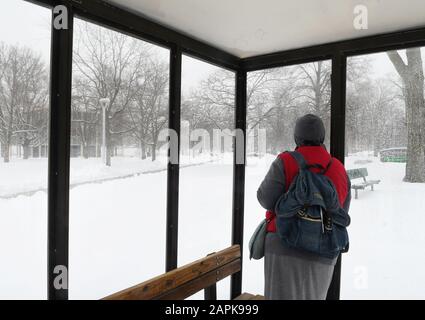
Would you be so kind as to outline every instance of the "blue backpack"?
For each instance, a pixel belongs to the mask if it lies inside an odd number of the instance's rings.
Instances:
[[[327,258],[335,258],[342,252],[348,251],[349,240],[346,228],[350,223],[350,218],[347,212],[340,206],[336,189],[332,182],[325,174],[332,162],[325,168],[317,164],[313,165],[308,165],[301,153],[294,151],[289,154],[297,161],[299,168],[299,172],[289,187],[287,192],[280,197],[276,204],[275,210],[277,231],[284,245],[311,252]],[[309,170],[313,167],[321,169],[320,173],[315,173]]]

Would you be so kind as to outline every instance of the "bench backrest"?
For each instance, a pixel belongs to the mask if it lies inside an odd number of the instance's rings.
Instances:
[[[241,254],[239,245],[235,245],[221,251],[211,254],[204,258],[200,259],[134,286],[111,295],[103,299],[110,300],[171,300],[169,299],[178,300],[184,299],[203,289],[208,288],[224,278],[233,274],[241,270]]]
[[[367,168],[355,168],[357,169],[353,169],[347,170],[347,174],[350,180],[357,179],[357,178],[361,178],[365,179],[365,177],[369,175],[368,174]]]

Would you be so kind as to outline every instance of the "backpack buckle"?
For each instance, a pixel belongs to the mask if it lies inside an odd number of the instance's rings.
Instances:
[[[331,232],[333,228],[332,229],[333,223],[332,219],[330,216],[326,211],[323,214],[323,209],[321,208],[322,226],[322,231],[324,234],[326,230],[326,232]]]
[[[297,211],[298,216],[300,217],[304,217],[306,216],[306,212],[307,208],[305,207],[302,208]]]

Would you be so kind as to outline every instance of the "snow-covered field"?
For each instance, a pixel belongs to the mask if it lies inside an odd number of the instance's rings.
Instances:
[[[75,186],[70,193],[70,266],[69,273],[70,299],[96,299],[164,272],[165,256],[166,170],[112,181]],[[347,168],[367,166],[371,178],[383,180],[373,192],[369,190],[360,191],[358,200],[353,199],[351,209],[352,224],[349,229],[351,240],[350,252],[343,256],[342,299],[425,298],[425,277],[421,269],[425,261],[424,234],[425,220],[422,210],[425,206],[425,185],[402,183],[404,164],[384,163],[365,153],[347,157]],[[32,195],[0,200],[0,298],[46,298],[47,198],[43,190]],[[231,245],[232,165],[225,163],[214,162],[180,169],[179,265]],[[0,195],[21,190],[42,187],[46,180],[46,168],[42,161],[30,160],[0,166]],[[249,158],[246,175],[245,245],[249,240],[251,233],[262,218],[264,211],[256,201],[256,190],[274,157],[268,155],[260,159]],[[133,173],[146,170],[147,166],[137,159],[118,161],[109,169],[73,158],[71,176],[74,181],[84,181]],[[244,257],[243,291],[259,293],[263,291],[263,261],[250,261],[245,250]],[[225,280],[218,285],[219,298],[229,298],[229,281]],[[149,164],[149,171],[159,169],[160,164]],[[359,165],[359,160],[372,160]],[[194,298],[203,298],[201,293]]]
[[[92,182],[118,178],[141,174],[152,173],[166,169],[167,164],[165,155],[159,155],[157,160],[153,162],[149,159],[142,160],[137,157],[112,157],[112,167],[102,166],[100,158],[91,158],[87,159],[77,158],[71,158],[70,166],[70,182],[72,187],[78,185]],[[14,159],[9,163],[0,163],[0,198],[9,198],[24,194],[30,194],[39,191],[45,191],[47,188],[47,158],[38,158],[28,160],[18,159]],[[211,161],[211,157],[199,156],[197,157],[182,157],[181,166],[190,166]]]
[[[416,184],[401,182],[404,176],[405,164],[391,163],[382,163],[374,158],[372,163],[366,165],[371,179],[381,179],[381,183],[375,187],[375,191],[359,191],[359,200],[352,200],[351,209],[352,224],[349,229],[351,237],[350,252],[343,256],[342,285],[342,298],[363,299],[425,299],[425,276],[423,269],[425,262],[425,210],[425,184]],[[348,157],[347,168],[364,167],[365,165],[356,165],[354,161],[366,158],[361,155],[354,157]]]
[[[362,167],[367,167],[370,179],[380,179],[381,183],[375,187],[375,191],[365,190],[359,190],[359,200],[352,199],[350,213],[353,222],[349,228],[350,242],[350,251],[343,255],[341,294],[341,299],[425,299],[425,275],[422,270],[425,263],[425,251],[424,247],[425,239],[425,217],[423,209],[425,205],[425,184],[412,184],[402,182],[405,164],[391,163],[383,163],[366,152],[347,157],[346,162],[347,169]],[[249,239],[250,233],[254,230],[259,220],[255,215],[263,211],[255,200],[256,191],[267,170],[267,165],[251,166],[248,162],[247,173],[245,232],[245,244]],[[245,252],[244,273],[244,290],[251,292],[261,292],[263,288],[263,261],[248,261]]]

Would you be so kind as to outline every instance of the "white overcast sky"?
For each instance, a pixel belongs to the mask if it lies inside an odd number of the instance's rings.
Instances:
[[[50,56],[50,25],[51,15],[50,10],[21,0],[0,0],[0,41],[9,44],[16,44],[29,47],[41,54],[44,58],[47,63]],[[182,78],[183,91],[187,92],[204,78],[217,69],[217,67],[189,57],[184,57],[183,61]]]
[[[48,63],[50,53],[50,23],[51,15],[48,9],[20,0],[0,0],[0,41],[10,44],[18,44],[30,47],[41,54]],[[192,87],[196,86],[199,81],[218,68],[211,65],[188,57],[184,57],[183,62],[183,77],[182,81],[184,93],[189,92]],[[394,69],[385,54],[374,54],[373,70],[372,75],[377,78],[382,77],[389,73],[395,73]]]

